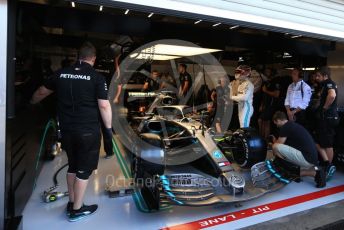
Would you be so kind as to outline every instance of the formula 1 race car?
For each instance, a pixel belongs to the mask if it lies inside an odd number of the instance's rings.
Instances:
[[[284,172],[290,172],[293,167],[283,162],[276,162],[266,161],[267,146],[265,141],[258,135],[254,129],[246,128],[220,135],[216,135],[212,129],[207,129],[202,123],[187,116],[183,111],[187,110],[187,106],[163,106],[157,108],[157,115],[142,121],[136,129],[143,142],[132,159],[131,167],[133,179],[141,188],[141,192],[149,209],[159,209],[161,201],[177,205],[197,206],[244,201],[259,197],[269,192],[276,191],[297,178],[297,173],[291,175]]]

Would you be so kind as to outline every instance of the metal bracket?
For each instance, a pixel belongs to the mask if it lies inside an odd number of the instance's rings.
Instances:
[[[128,196],[134,193],[135,191],[135,189],[133,188],[124,188],[122,189],[110,191],[108,191],[109,198],[116,198],[121,197]]]
[[[128,196],[134,193],[135,191],[139,186],[136,185],[133,181],[133,179],[129,178],[131,179],[126,179],[121,181],[117,181],[116,185],[106,185],[105,191],[108,193],[109,197],[110,198],[114,198]]]

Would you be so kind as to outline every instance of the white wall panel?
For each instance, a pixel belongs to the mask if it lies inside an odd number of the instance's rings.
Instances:
[[[7,65],[7,8],[8,10],[7,0],[0,0],[0,27],[2,31],[0,34],[0,229],[2,229],[4,225],[4,210],[5,210],[4,206],[5,200],[4,201],[5,187],[5,153],[6,119],[6,87]]]

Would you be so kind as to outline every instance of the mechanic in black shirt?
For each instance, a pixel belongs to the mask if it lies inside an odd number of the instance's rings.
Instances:
[[[115,57],[113,62],[106,59],[102,61],[98,62],[95,63],[94,68],[94,69],[104,77],[108,88],[110,87],[113,76],[117,76],[115,72],[117,68],[117,61],[118,61],[117,57]],[[101,119],[101,131],[103,138],[103,146],[106,156],[105,154],[105,159],[109,159],[113,157],[114,156],[113,147],[112,136],[106,135],[107,131],[103,121]],[[117,85],[116,80],[115,81],[115,85]]]
[[[306,110],[306,121],[307,119],[306,125],[306,129],[310,132],[313,137],[315,137],[315,133],[316,129],[317,121],[316,117],[314,115],[317,111],[319,107],[320,103],[320,97],[321,89],[320,85],[316,80],[316,73],[314,70],[309,76],[309,78],[307,83],[311,88],[311,93],[312,93],[309,105]]]
[[[205,119],[205,125],[208,127],[212,127],[214,122],[216,111],[216,107],[215,107],[213,102],[208,102],[207,105],[207,113],[208,113]]]
[[[271,81],[272,86],[273,90],[273,94],[268,94],[273,97],[272,100],[272,114],[273,114],[278,111],[281,111],[286,112],[286,110],[284,104],[287,92],[288,87],[292,82],[292,80],[290,76],[275,76]],[[278,134],[278,130],[275,124],[273,122],[271,128],[271,132],[274,136]]]
[[[306,129],[302,126],[294,122],[288,120],[287,116],[284,112],[278,111],[273,115],[273,121],[276,126],[280,128],[279,139],[273,138],[273,144],[272,148],[274,155],[279,158],[283,159],[300,167],[300,177],[307,176],[314,177],[316,183],[316,187],[320,188],[326,186],[326,178],[324,170],[320,169],[318,166],[318,156],[315,144],[311,136]]]
[[[189,98],[191,98],[189,91],[191,89],[192,85],[192,79],[190,74],[186,71],[187,67],[186,64],[182,63],[180,63],[178,67],[179,75],[180,73],[179,80],[180,85],[179,90],[179,97],[182,98],[184,97],[185,98],[183,102],[187,103]]]
[[[153,70],[151,73],[151,76],[146,78],[145,82],[143,86],[142,91],[147,92],[158,91],[160,89],[160,85],[161,81],[160,78],[160,74],[157,70]]]
[[[332,177],[336,169],[334,165],[331,165],[334,156],[333,145],[334,145],[335,129],[339,122],[337,107],[337,84],[330,79],[330,69],[327,67],[322,67],[316,71],[316,80],[320,83],[321,87],[320,100],[320,104],[317,113],[316,141],[318,150],[324,162],[324,167],[326,168],[327,176],[328,181]]]
[[[97,167],[99,158],[100,138],[99,111],[102,118],[107,129],[107,135],[112,136],[112,116],[111,107],[108,98],[107,87],[104,78],[92,68],[96,59],[96,48],[90,43],[84,43],[79,51],[79,59],[75,65],[70,67],[64,68],[58,71],[37,90],[32,97],[31,102],[33,104],[37,103],[55,91],[57,95],[57,107],[60,124],[62,139],[62,147],[67,153],[69,167],[67,174],[67,180],[69,196],[69,201],[67,205],[67,214],[71,222],[77,221],[95,212],[98,208],[97,204],[88,206],[83,204],[83,199],[87,186],[89,177]]]
[[[259,110],[260,113],[258,121],[260,135],[267,141],[270,134],[272,117],[275,111],[273,111],[273,102],[274,98],[278,98],[280,91],[279,92],[279,87],[280,86],[276,85],[276,82],[271,80],[274,78],[273,70],[270,68],[266,68],[264,73],[267,80],[263,82],[262,89],[262,97],[261,104]]]
[[[224,117],[227,108],[229,104],[229,80],[227,76],[222,76],[219,81],[219,83],[217,87],[216,88],[216,105],[215,124],[215,128],[217,133],[221,133],[227,129],[228,128],[223,126],[225,125],[222,121]]]

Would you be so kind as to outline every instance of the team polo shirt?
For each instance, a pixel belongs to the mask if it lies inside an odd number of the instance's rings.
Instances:
[[[78,61],[74,66],[65,68],[58,71],[47,80],[44,84],[45,88],[55,91],[57,94],[57,101],[58,115],[62,131],[77,131],[87,129],[96,129],[99,125],[99,116],[98,99],[104,100],[108,99],[108,89],[104,77],[95,71],[92,66],[84,62]]]

